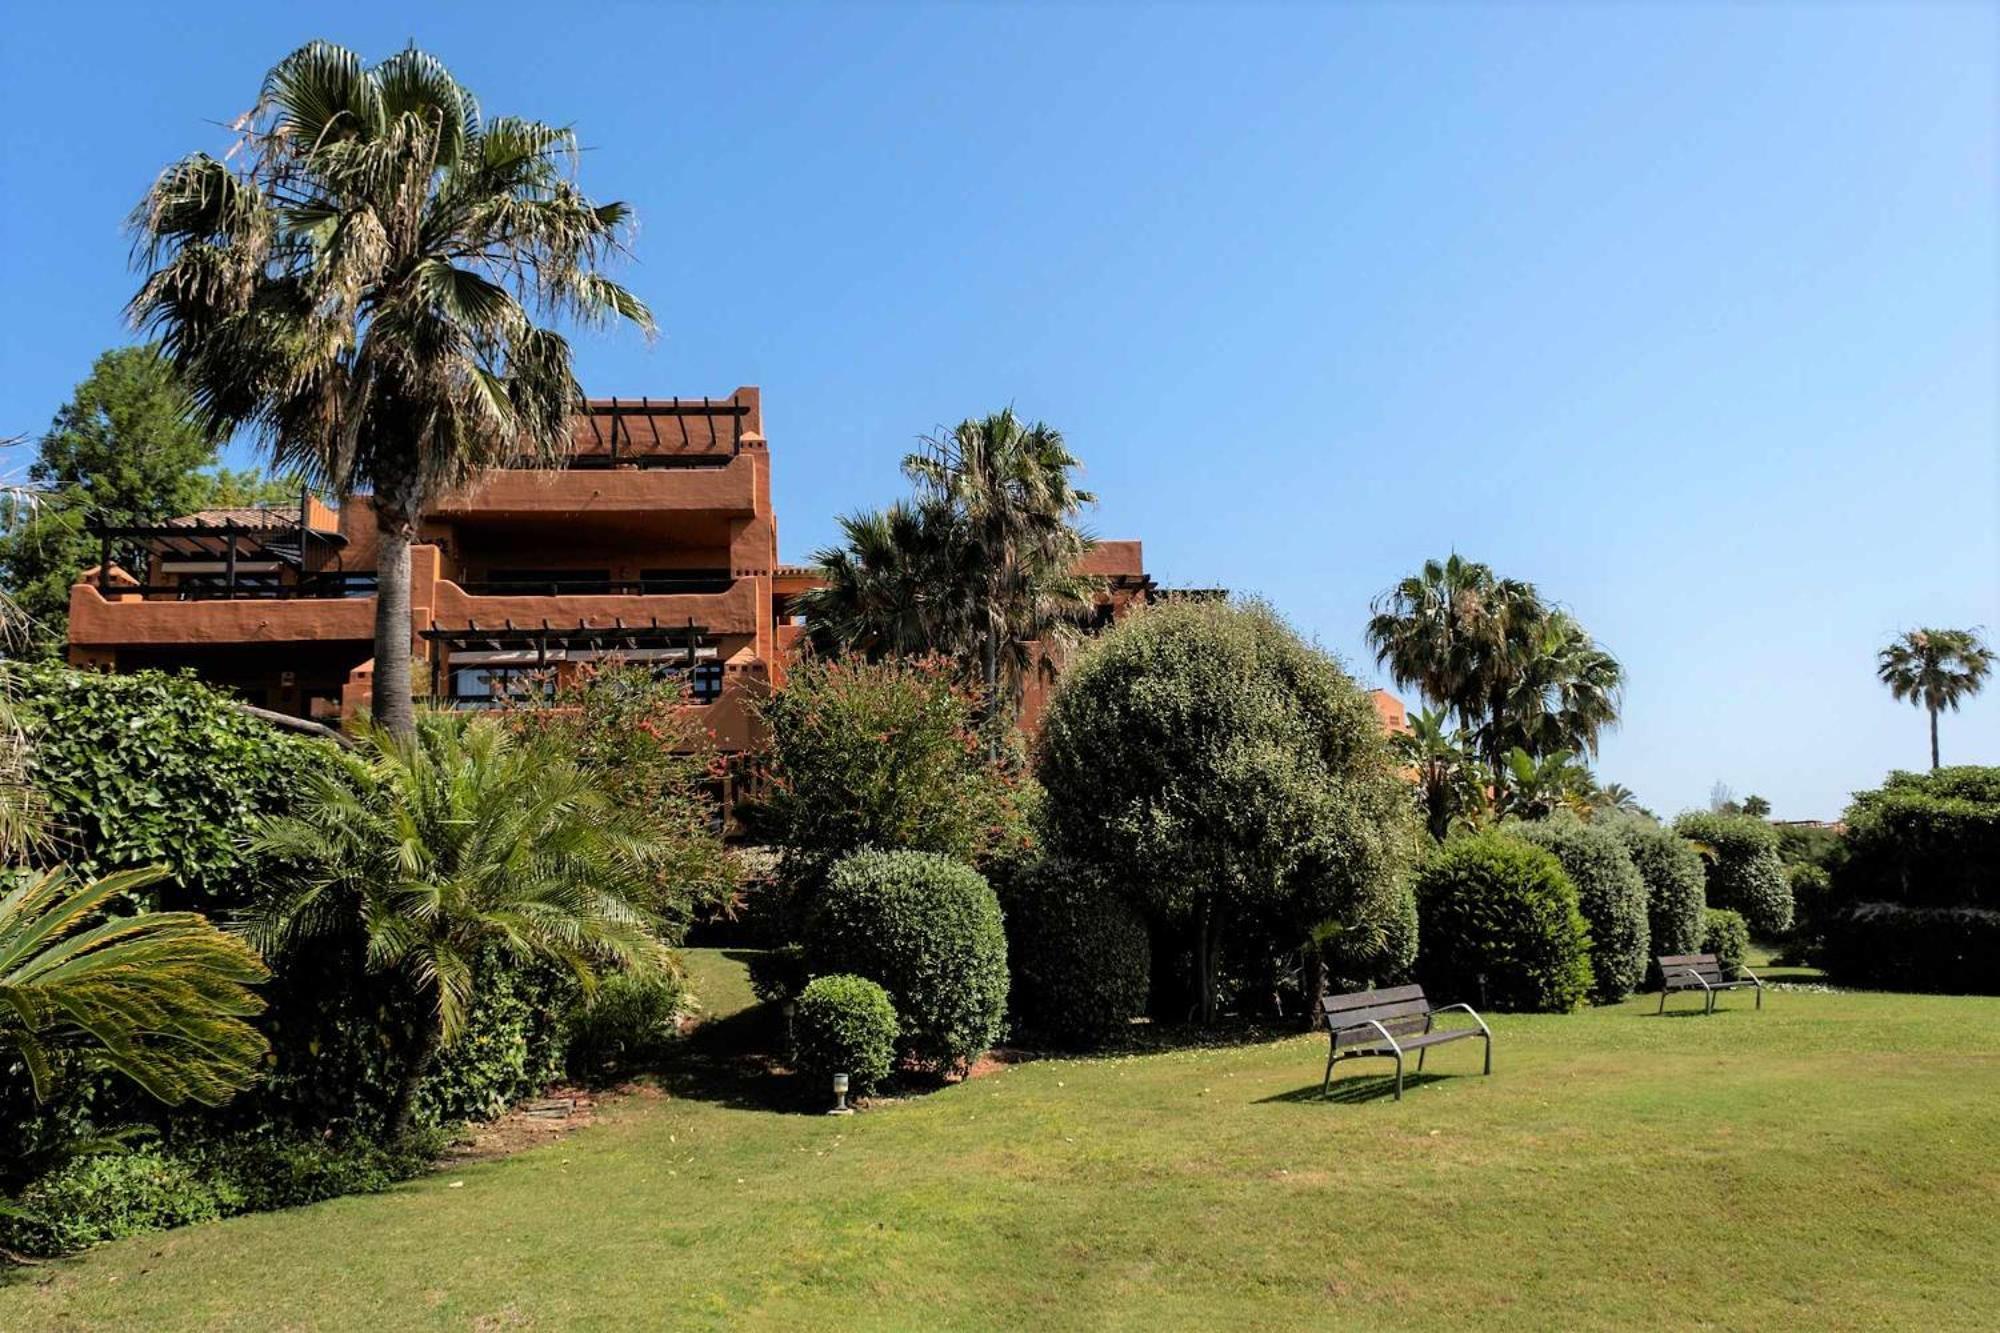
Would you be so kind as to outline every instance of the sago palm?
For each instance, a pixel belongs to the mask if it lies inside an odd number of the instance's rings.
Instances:
[[[574,763],[519,738],[492,719],[426,713],[410,738],[376,729],[361,749],[309,774],[293,813],[263,820],[251,844],[273,871],[273,897],[258,921],[257,937],[280,950],[335,931],[360,931],[369,969],[400,976],[423,1013],[387,1119],[398,1135],[407,1129],[416,1092],[438,1050],[461,1036],[479,987],[478,960],[489,949],[564,966],[589,992],[603,967],[645,970],[673,965],[636,902],[645,894],[658,846]]]
[[[571,417],[581,398],[560,323],[626,320],[651,330],[647,308],[600,272],[630,220],[623,203],[596,204],[576,186],[574,132],[522,118],[489,117],[435,57],[410,47],[371,67],[346,48],[316,40],[272,68],[254,108],[236,123],[242,138],[223,161],[199,152],[166,168],[133,215],[140,265],[150,270],[128,310],[137,326],[153,331],[192,391],[204,425],[218,436],[248,429],[263,443],[276,468],[346,497],[370,490],[379,528],[373,714],[378,723],[406,736],[413,727],[408,552],[420,515],[441,491],[520,455],[546,461],[571,448]]]
[[[1922,628],[1908,631],[1878,653],[1877,675],[1898,701],[1907,700],[1928,712],[1932,769],[1940,767],[1938,716],[1944,710],[1958,711],[1963,701],[1979,693],[1992,670],[1996,656],[1975,629],[1965,630]]]
[[[1069,640],[1091,609],[1098,582],[1075,572],[1078,561],[1094,544],[1075,520],[1096,497],[1077,487],[1072,474],[1082,466],[1057,430],[1044,424],[1024,422],[1010,408],[978,420],[967,419],[947,435],[925,438],[922,449],[905,457],[905,472],[919,487],[926,502],[942,506],[953,515],[955,540],[962,543],[983,680],[990,700],[998,700],[1004,669],[1017,697],[1029,662],[1026,643],[1037,640],[1057,648]]]
[[[119,898],[162,877],[159,869],[126,870],[86,883],[61,867],[30,877],[0,898],[0,1043],[19,1052],[38,1097],[47,1098],[60,1053],[117,1070],[163,1103],[219,1105],[257,1077],[268,1043],[245,1019],[261,1011],[263,1002],[248,988],[269,976],[251,945],[189,911],[106,915]]]

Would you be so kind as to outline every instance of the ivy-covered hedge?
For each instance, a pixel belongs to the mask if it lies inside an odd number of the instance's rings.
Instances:
[[[1118,1035],[1145,1009],[1150,983],[1150,944],[1145,919],[1092,868],[1055,856],[1036,856],[1010,870],[1003,898],[1012,981],[1011,999],[1022,1030],[1031,1037],[1064,1046],[1091,1046]]]
[[[246,714],[225,695],[189,675],[148,672],[126,675],[81,672],[53,664],[6,666],[23,719],[33,735],[31,779],[46,795],[61,838],[55,854],[87,875],[156,864],[169,870],[148,906],[194,909],[225,917],[245,903],[246,866],[242,842],[253,818],[284,806],[297,774],[318,761],[330,743],[290,734]]]
[[[914,1063],[943,1071],[960,1071],[999,1038],[1008,992],[1007,953],[999,904],[988,882],[970,867],[942,855],[910,851],[862,851],[837,863],[806,924],[803,945],[808,969],[815,977],[848,972],[877,982],[888,992],[902,1021],[900,1053]]]
[[[1647,973],[1650,934],[1647,887],[1620,838],[1609,830],[1586,824],[1571,815],[1560,814],[1548,820],[1510,826],[1512,832],[1555,855],[1577,890],[1579,905],[1591,934],[1592,999],[1598,1003],[1614,1003],[1635,991]]]
[[[1416,885],[1420,946],[1415,973],[1434,1004],[1465,1002],[1502,1011],[1568,1012],[1581,1004],[1592,983],[1589,929],[1578,907],[1576,889],[1553,854],[1501,832],[1488,832],[1449,841],[1432,854],[1419,870]]]
[[[1706,877],[1706,900],[1709,907],[1739,911],[1753,935],[1769,939],[1780,939],[1792,926],[1793,907],[1790,887],[1779,852],[1779,838],[1771,824],[1754,816],[1707,811],[1683,813],[1675,822],[1675,831],[1703,849]]]

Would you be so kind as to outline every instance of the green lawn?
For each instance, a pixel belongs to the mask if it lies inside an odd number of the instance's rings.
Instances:
[[[1759,1015],[1739,996],[1718,1016],[1653,1018],[1651,999],[1568,1017],[1500,1017],[1493,1078],[1477,1078],[1478,1043],[1449,1046],[1399,1105],[1365,1074],[1345,1074],[1345,1100],[1317,1099],[1323,1042],[1311,1037],[1128,1057],[1029,1064],[842,1120],[770,1109],[769,1087],[721,1054],[753,1019],[719,1019],[658,1096],[626,1102],[602,1124],[554,1147],[421,1180],[390,1194],[213,1224],[112,1246],[0,1288],[0,1328],[1087,1328],[1482,1327],[1968,1328],[2000,1326],[2000,1000],[1797,991],[1774,992]],[[704,952],[693,960],[712,997],[743,993],[732,961]]]

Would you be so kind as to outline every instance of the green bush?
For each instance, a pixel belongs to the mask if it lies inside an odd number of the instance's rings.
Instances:
[[[566,1066],[572,1078],[596,1078],[612,1072],[628,1072],[644,1069],[657,1062],[679,1035],[678,1021],[687,998],[682,978],[664,971],[652,970],[641,972],[620,971],[605,977],[588,999],[580,1003],[569,1015]]]
[[[1866,903],[1843,908],[1828,920],[1817,958],[1835,980],[1850,985],[1935,993],[2000,995],[2000,911],[1975,907],[1914,907],[1893,903]]]
[[[799,995],[792,1023],[794,1063],[801,1073],[822,1083],[834,1073],[848,1073],[852,1091],[865,1093],[876,1089],[893,1069],[900,1026],[897,1012],[887,992],[875,982],[856,975],[838,974],[813,979]]]
[[[1582,1002],[1592,983],[1589,929],[1578,907],[1576,889],[1553,854],[1501,832],[1487,832],[1449,841],[1435,851],[1419,870],[1416,883],[1420,946],[1415,973],[1434,1003],[1466,1002],[1503,1011],[1569,1012]]]
[[[1047,712],[1036,751],[1044,836],[1050,851],[1093,871],[1150,917],[1163,931],[1154,971],[1189,972],[1169,977],[1212,1019],[1225,957],[1261,974],[1331,933],[1330,968],[1361,980],[1387,980],[1408,965],[1408,873],[1423,835],[1369,697],[1333,658],[1306,642],[1269,608],[1255,603],[1169,602],[1128,617],[1089,644],[1062,677]]]
[[[1704,930],[1705,878],[1701,856],[1688,841],[1646,817],[1606,818],[1606,826],[1622,840],[1647,889],[1649,930],[1648,959],[1649,977],[1658,971],[1652,957],[1682,955],[1698,951]]]
[[[1564,813],[1543,821],[1508,826],[1508,831],[1554,854],[1577,890],[1579,908],[1588,925],[1591,937],[1592,999],[1598,1003],[1614,1003],[1636,990],[1647,974],[1650,933],[1647,886],[1618,835]]]
[[[1776,831],[1765,820],[1745,815],[1704,811],[1684,813],[1675,821],[1675,831],[1704,849],[1707,906],[1738,911],[1755,936],[1779,939],[1791,928],[1793,911],[1790,887],[1778,852],[1779,842]]]
[[[1747,955],[1750,942],[1750,934],[1747,924],[1741,914],[1733,910],[1712,908],[1705,911],[1703,935],[1699,952],[1713,954],[1727,970],[1741,965]]]
[[[1135,909],[1089,868],[1051,855],[1030,859],[1008,875],[1004,902],[1013,1007],[1024,1031],[1061,1046],[1090,1046],[1122,1032],[1145,1008],[1150,983],[1150,944],[1144,920]]]
[[[753,993],[760,1002],[781,1004],[795,998],[809,980],[803,948],[794,944],[760,951],[752,955],[747,965],[748,978]]]
[[[946,1071],[962,1070],[999,1037],[1007,996],[1007,953],[999,904],[987,881],[971,868],[942,855],[907,851],[862,851],[837,863],[806,924],[803,945],[812,974],[852,973],[877,982],[889,992],[902,1022],[900,1053],[917,1064]]]
[[[1880,789],[1857,794],[1846,814],[1848,859],[1836,870],[1835,896],[1845,904],[1884,902],[1919,907],[1980,908],[2000,910],[2000,767],[1956,766],[1921,774],[1893,772]]]
[[[60,839],[51,856],[92,877],[114,870],[160,865],[168,872],[144,906],[199,910],[223,918],[242,908],[250,878],[244,844],[255,818],[288,806],[298,774],[318,763],[331,744],[288,734],[239,710],[227,695],[187,675],[85,673],[52,664],[12,665],[6,668],[24,720],[33,734],[31,780],[46,794]]]

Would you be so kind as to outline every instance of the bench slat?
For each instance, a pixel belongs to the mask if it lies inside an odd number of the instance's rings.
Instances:
[[[1323,1011],[1330,1015],[1349,1010],[1370,1008],[1413,999],[1423,1000],[1423,991],[1420,985],[1407,985],[1362,992],[1326,996],[1322,1001]]]
[[[1365,1026],[1372,1021],[1394,1030],[1398,1023],[1406,1024],[1413,1020],[1421,1027],[1422,1020],[1431,1012],[1428,1002],[1422,999],[1414,999],[1363,1009],[1355,1009],[1327,1015],[1329,1027],[1342,1031]]]

